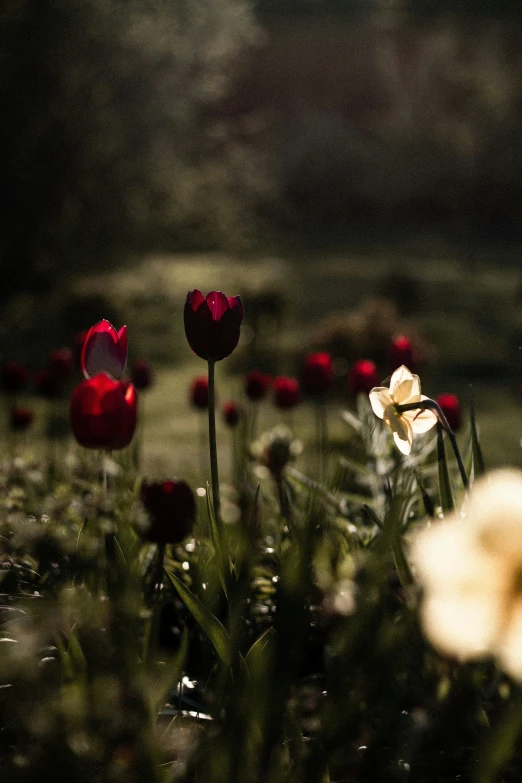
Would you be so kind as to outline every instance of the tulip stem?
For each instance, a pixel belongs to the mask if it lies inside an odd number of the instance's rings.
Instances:
[[[327,448],[327,416],[326,405],[323,400],[318,400],[315,405],[316,431],[318,462],[318,481],[320,484],[324,483],[326,474]]]
[[[211,474],[212,496],[215,518],[219,523],[221,519],[218,468],[215,416],[215,362],[208,359],[208,396],[209,440]]]
[[[397,410],[399,413],[411,410],[423,410],[428,409],[433,410],[447,434],[450,440],[456,459],[463,485],[466,490],[469,488],[469,482],[462,460],[455,436],[443,412],[437,402],[431,399],[427,399],[419,402],[409,403],[401,405],[397,405]]]

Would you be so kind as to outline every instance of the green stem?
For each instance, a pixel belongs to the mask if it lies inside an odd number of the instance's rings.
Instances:
[[[318,400],[315,404],[316,432],[318,460],[318,480],[320,484],[324,483],[326,472],[327,448],[327,425],[326,406],[323,400]]]
[[[217,448],[215,417],[215,362],[209,359],[208,364],[208,392],[209,396],[208,403],[209,433],[210,461],[211,473],[212,495],[215,517],[219,524],[221,519],[220,510],[219,478],[218,473]]]
[[[424,410],[429,409],[434,411],[447,434],[449,438],[455,455],[461,478],[464,488],[467,490],[469,486],[468,478],[465,470],[455,436],[443,412],[438,404],[434,400],[428,399],[415,403],[409,403],[396,406],[398,413],[413,410]]]
[[[146,659],[149,663],[154,659],[154,655],[157,648],[161,617],[162,594],[163,584],[163,570],[166,547],[166,544],[157,544],[157,558],[154,571],[153,580],[153,600],[152,612],[146,650]]]

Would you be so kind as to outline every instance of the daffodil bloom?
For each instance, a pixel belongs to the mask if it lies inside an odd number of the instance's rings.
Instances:
[[[433,524],[418,534],[412,546],[411,556],[416,576],[424,591],[421,616],[424,632],[431,643],[442,652],[464,661],[492,655],[511,676],[522,682],[522,471],[504,468],[486,476],[474,483],[462,513],[449,516],[446,521]]]
[[[419,376],[412,374],[406,366],[402,365],[392,374],[389,387],[376,387],[371,390],[369,397],[372,408],[375,414],[391,427],[396,445],[403,454],[409,455],[412,449],[413,441],[413,435],[428,432],[439,420],[433,410],[419,408],[413,410],[401,411],[398,406],[420,403],[430,399],[421,393],[421,386]]]

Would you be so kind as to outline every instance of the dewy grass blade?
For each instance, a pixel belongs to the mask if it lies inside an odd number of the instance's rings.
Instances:
[[[228,667],[231,663],[232,657],[230,636],[222,624],[176,576],[167,571],[165,571],[171,583],[177,592],[183,602],[212,644],[217,654],[223,663]]]

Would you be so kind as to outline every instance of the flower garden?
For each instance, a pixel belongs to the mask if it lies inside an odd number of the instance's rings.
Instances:
[[[0,547],[0,769],[2,781],[176,781],[210,783],[348,783],[409,781],[425,783],[519,781],[522,772],[522,472],[511,467],[489,471],[481,446],[479,417],[472,406],[464,423],[459,397],[449,392],[432,398],[422,393],[414,344],[402,334],[389,341],[384,368],[363,355],[351,363],[346,381],[350,404],[339,404],[332,394],[336,372],[331,354],[322,350],[307,354],[299,377],[272,376],[257,367],[244,374],[242,398],[225,399],[220,391],[220,367],[237,349],[244,317],[241,297],[190,290],[184,308],[184,335],[201,368],[186,391],[200,425],[197,475],[148,477],[143,456],[148,390],[155,380],[145,359],[128,366],[128,332],[103,319],[79,335],[74,350],[53,350],[47,367],[30,380],[49,406],[44,458],[26,457],[34,413],[23,401],[30,371],[16,361],[4,362],[0,374],[8,431],[1,468]],[[303,399],[310,421],[303,435],[295,425],[294,413]],[[270,398],[279,422],[266,430],[259,425]],[[341,452],[333,446],[332,412],[345,435]],[[54,403],[67,396],[68,418],[64,421]],[[78,444],[72,452],[62,447],[64,433]]]

